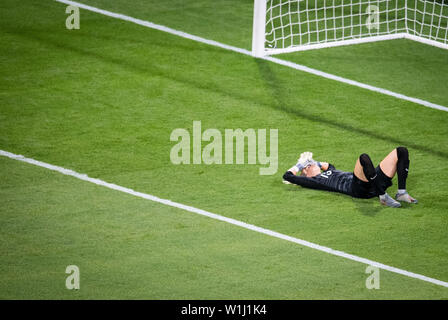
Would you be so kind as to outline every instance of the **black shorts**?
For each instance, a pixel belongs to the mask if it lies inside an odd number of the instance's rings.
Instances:
[[[353,197],[360,198],[371,198],[379,195],[376,190],[374,186],[371,182],[365,182],[357,178],[353,173],[352,189]],[[392,185],[392,179],[385,175],[378,165],[375,170],[378,178],[376,178],[383,190],[385,190]]]

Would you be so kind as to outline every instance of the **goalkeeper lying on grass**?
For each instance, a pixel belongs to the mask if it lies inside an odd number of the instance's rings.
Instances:
[[[361,154],[356,163],[353,173],[336,170],[334,166],[325,162],[318,162],[312,159],[312,152],[305,152],[301,154],[297,164],[291,168],[283,175],[284,183],[290,183],[309,188],[338,192],[349,195],[356,198],[370,198],[378,196],[382,204],[391,207],[400,207],[401,205],[398,201],[413,203],[417,203],[417,200],[411,197],[406,190],[406,180],[408,175],[409,163],[409,157],[407,148],[403,147],[398,147],[388,154],[375,169],[370,158],[367,154]],[[398,191],[396,195],[395,200],[386,193],[386,189],[392,185],[392,179],[397,172],[398,180]]]

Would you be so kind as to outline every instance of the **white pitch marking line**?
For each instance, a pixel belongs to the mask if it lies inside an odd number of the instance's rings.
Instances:
[[[445,287],[448,287],[448,282],[443,281],[390,266],[377,262],[323,246],[270,230],[220,215],[169,200],[160,198],[153,195],[143,193],[98,179],[92,178],[85,174],[81,174],[66,168],[60,167],[12,153],[6,151],[0,150],[0,155],[12,159],[31,164],[67,175],[85,181],[101,186],[118,191],[173,207],[185,210],[197,214],[234,225],[273,237],[291,242],[320,251],[324,252],[350,260],[377,267],[381,269],[385,270]]]
[[[448,112],[448,108],[444,106],[436,104],[420,99],[411,97],[388,90],[366,84],[331,74],[298,64],[288,61],[273,57],[267,56],[259,58],[268,61],[321,77],[340,82],[397,98],[403,100],[418,104],[431,108],[443,111]],[[217,47],[228,50],[240,53],[245,55],[252,56],[251,51],[220,43],[216,41],[203,38],[180,31],[161,25],[155,24],[151,22],[112,12],[69,0],[55,0],[55,1],[69,5],[73,5],[86,10],[114,18],[130,22],[185,38]]]

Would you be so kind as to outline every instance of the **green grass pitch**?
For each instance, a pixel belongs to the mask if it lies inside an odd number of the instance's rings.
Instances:
[[[448,113],[270,63],[87,11],[80,10],[80,30],[66,30],[66,5],[54,1],[2,0],[0,10],[0,149],[63,167],[122,186],[195,207],[432,278],[448,282],[448,204],[445,199],[448,193]],[[366,289],[365,265],[194,214],[98,186],[31,165],[0,157],[0,299],[448,299],[448,288],[381,270],[380,290]],[[405,40],[382,42],[288,54],[280,58],[448,107],[448,51]],[[397,209],[382,207],[376,199],[361,200],[338,194],[304,189],[282,183],[282,176],[302,152],[310,149],[318,160],[330,162],[340,170],[351,171],[359,154],[367,151],[376,163],[400,144],[409,147],[411,162],[408,189],[420,202]],[[83,3],[149,21],[238,47],[250,50],[253,0],[186,0],[154,1],[96,0]],[[278,129],[278,172],[269,176],[259,175],[259,165],[175,165],[170,162],[171,132],[178,127],[192,130],[193,121],[201,121],[202,129]],[[77,265],[81,272],[80,290],[66,290],[66,266]],[[394,195],[397,187],[396,177],[389,193]]]

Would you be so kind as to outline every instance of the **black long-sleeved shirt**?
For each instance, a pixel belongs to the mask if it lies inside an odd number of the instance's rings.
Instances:
[[[303,187],[322,190],[337,192],[343,193],[348,195],[353,196],[352,187],[353,173],[349,172],[344,172],[336,169],[333,165],[329,164],[328,169],[324,172],[320,174],[313,177],[299,176],[294,175],[292,172],[288,171],[283,175],[283,179],[289,182]]]

